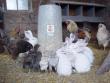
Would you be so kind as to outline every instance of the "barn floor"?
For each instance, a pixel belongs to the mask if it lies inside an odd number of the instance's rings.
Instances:
[[[16,62],[12,60],[9,55],[5,54],[1,54],[0,57],[0,83],[110,83],[110,72],[104,73],[106,74],[100,75],[101,76],[95,74],[96,72],[96,71],[104,59],[109,49],[109,48],[105,51],[102,49],[98,50],[95,46],[96,45],[91,45],[89,46],[93,49],[95,56],[95,61],[90,72],[82,74],[72,74],[71,76],[67,77],[61,77],[56,74],[57,73],[50,72],[52,73],[44,72],[45,73],[37,72],[29,72],[27,73],[21,68],[14,63]]]

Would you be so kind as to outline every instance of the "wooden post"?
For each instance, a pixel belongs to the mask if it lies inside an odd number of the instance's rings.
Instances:
[[[110,70],[110,50],[107,56],[104,61],[100,67],[97,71],[96,74],[99,75],[103,74],[108,71]]]

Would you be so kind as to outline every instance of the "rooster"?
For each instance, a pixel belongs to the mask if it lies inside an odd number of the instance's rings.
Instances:
[[[110,35],[108,34],[110,34],[106,28],[106,26],[105,25],[100,23],[98,26],[98,31],[96,35],[98,42],[99,47],[101,45],[103,45],[104,49],[105,51],[105,49],[108,45],[110,40]]]

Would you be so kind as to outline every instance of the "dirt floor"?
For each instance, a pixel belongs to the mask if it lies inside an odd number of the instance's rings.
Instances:
[[[52,73],[44,72],[45,73],[37,72],[30,72],[26,73],[26,71],[25,71],[16,64],[14,60],[11,59],[9,55],[5,54],[1,54],[0,57],[0,83],[110,83],[110,72],[106,72],[105,74],[101,75],[96,75],[96,71],[99,67],[106,56],[108,51],[110,48],[108,48],[108,49],[104,51],[103,49],[98,50],[94,45],[90,45],[90,49],[91,47],[92,49],[93,50],[95,55],[95,59],[94,63],[90,72],[82,74],[72,74],[71,76],[67,77],[58,76],[56,73],[50,72]]]

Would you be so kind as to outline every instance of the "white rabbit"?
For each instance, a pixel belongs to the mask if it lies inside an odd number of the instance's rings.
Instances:
[[[68,45],[70,45],[75,41],[77,40],[74,34],[72,33],[70,33],[70,37],[66,37],[65,40],[64,45],[70,46]]]
[[[84,53],[85,57],[86,55],[92,65],[93,62],[94,60],[94,55],[92,51],[89,47],[84,47],[83,55]]]
[[[67,46],[67,48],[70,44],[69,40],[70,42],[70,38],[68,37],[65,38],[64,46]]]
[[[76,59],[75,60],[74,67],[78,73],[84,73],[90,71],[91,65],[88,58],[83,54],[79,53],[75,53]]]
[[[62,52],[57,51],[56,54],[57,55],[59,59],[57,67],[57,72],[59,75],[68,76],[72,74],[72,68],[71,63],[64,53]]]
[[[71,33],[70,34],[70,43],[74,43],[72,42],[77,41],[77,38],[75,34]]]
[[[75,46],[75,48],[73,43],[73,48],[72,50],[72,46],[71,44],[70,48],[67,49],[67,55],[65,56],[69,56],[66,58],[70,58],[69,59],[73,68],[75,68],[78,73],[82,73],[90,71],[91,64],[87,56],[86,54],[85,56],[84,52],[83,54],[84,48],[83,46],[82,48]],[[73,54],[74,55],[71,55],[70,57],[69,52]],[[85,53],[86,53],[86,52],[85,51]]]
[[[88,44],[85,39],[78,39],[78,41],[76,43],[77,46],[82,47],[86,47]]]

